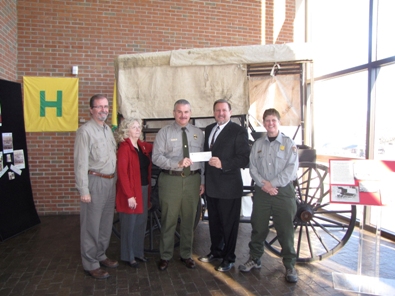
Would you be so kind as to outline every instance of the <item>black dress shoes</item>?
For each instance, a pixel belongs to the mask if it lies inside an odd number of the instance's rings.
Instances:
[[[185,264],[187,268],[194,269],[196,266],[194,260],[190,258],[185,259],[181,258],[179,259]]]
[[[146,257],[135,257],[135,260],[138,261],[145,263],[148,262],[148,258]]]
[[[131,261],[130,260],[129,265],[134,268],[139,268],[139,263],[135,261]]]
[[[228,271],[233,267],[234,263],[232,262],[230,262],[226,260],[224,260],[219,266],[215,267],[215,270],[222,272],[224,272]]]
[[[158,266],[159,270],[163,271],[167,269],[168,267],[169,262],[168,260],[160,259]]]
[[[208,254],[208,255],[201,257],[198,258],[198,260],[205,263],[209,263],[215,261],[219,261],[223,259],[220,257],[215,256],[211,253]]]

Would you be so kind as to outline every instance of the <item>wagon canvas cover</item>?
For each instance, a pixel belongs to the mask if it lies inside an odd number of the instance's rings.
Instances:
[[[119,55],[115,60],[115,71],[117,87],[117,102],[118,110],[124,117],[151,118],[167,118],[172,117],[173,105],[177,99],[186,99],[192,104],[192,117],[201,117],[212,116],[212,103],[218,99],[227,99],[232,105],[232,114],[247,114],[252,104],[259,104],[259,108],[266,105],[267,95],[274,92],[270,91],[257,92],[259,97],[250,98],[250,80],[247,74],[247,65],[253,64],[289,62],[311,60],[308,44],[300,44],[262,45],[191,49],[185,49],[160,52]],[[278,90],[274,96],[299,96],[295,98],[288,98],[282,99],[287,105],[293,100],[300,106],[299,94],[291,84],[290,89],[286,91]],[[269,86],[272,82],[277,84],[276,79],[267,82],[267,77],[264,83]],[[291,107],[284,108],[292,113],[298,113]],[[277,102],[282,101],[271,97],[270,102]],[[295,82],[298,88],[299,78]],[[252,85],[257,85],[255,81]]]

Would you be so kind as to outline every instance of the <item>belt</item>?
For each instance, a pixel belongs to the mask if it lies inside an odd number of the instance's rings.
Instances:
[[[170,175],[186,177],[187,176],[185,176],[183,171],[166,170],[162,170],[162,172],[163,172]],[[198,169],[200,170],[190,171],[190,175],[198,174],[199,173],[200,175],[201,171],[202,170]]]
[[[108,175],[93,171],[89,170],[88,173],[89,174],[104,178],[109,179],[111,179],[115,177],[115,173],[113,174]]]

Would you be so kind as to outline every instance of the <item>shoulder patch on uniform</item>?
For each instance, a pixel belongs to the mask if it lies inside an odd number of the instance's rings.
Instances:
[[[297,151],[297,147],[296,146],[292,146],[292,148],[291,148],[294,153],[298,152]]]

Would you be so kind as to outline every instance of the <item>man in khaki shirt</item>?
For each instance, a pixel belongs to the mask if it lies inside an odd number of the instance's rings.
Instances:
[[[109,278],[110,274],[105,270],[100,268],[100,266],[113,268],[118,266],[118,262],[107,258],[105,253],[109,245],[112,227],[115,203],[116,167],[116,143],[114,139],[113,134],[109,126],[105,124],[109,111],[109,106],[107,98],[103,95],[97,94],[90,99],[90,107],[91,119],[77,130],[74,148],[74,169],[76,181],[76,186],[80,194],[81,201],[80,210],[81,244],[81,252],[83,267],[86,272],[93,277],[99,279]]]

